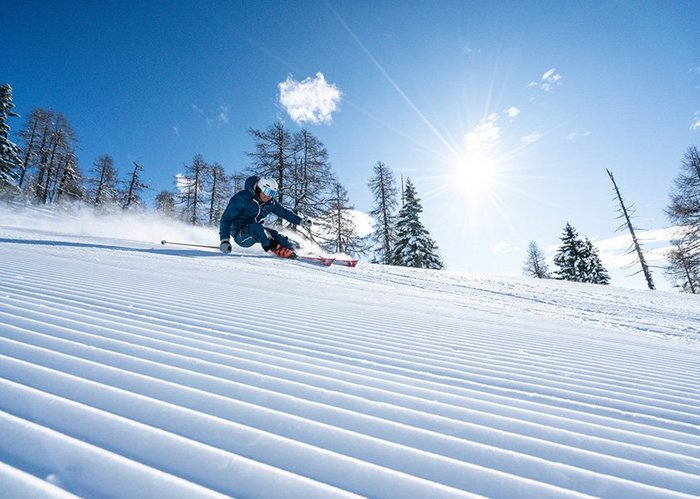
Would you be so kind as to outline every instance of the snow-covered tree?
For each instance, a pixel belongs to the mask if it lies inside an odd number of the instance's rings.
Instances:
[[[289,180],[286,201],[287,205],[293,211],[313,217],[318,217],[332,209],[331,205],[337,197],[335,190],[336,182],[335,177],[331,170],[327,149],[320,140],[306,130],[301,130],[293,135],[293,148],[295,152],[292,162],[291,174]]]
[[[36,108],[27,116],[24,127],[20,130],[19,135],[23,142],[23,161],[18,183],[19,189],[23,188],[27,179],[27,172],[30,167],[35,166],[38,162],[38,153],[44,139],[48,134],[53,113],[40,108]]]
[[[254,137],[256,151],[248,154],[252,159],[252,165],[246,169],[246,174],[273,178],[278,184],[277,201],[294,211],[315,218],[321,217],[331,209],[330,204],[334,196],[333,192],[336,181],[329,162],[327,150],[321,141],[307,130],[301,130],[295,133],[290,132],[283,123],[277,122],[264,130],[250,129],[249,133]]]
[[[19,117],[13,112],[14,106],[12,98],[12,87],[8,84],[4,84],[0,86],[0,188],[4,188],[14,185],[19,176],[19,173],[22,167],[21,152],[19,147],[11,141],[9,136],[10,128],[8,121],[10,117]]]
[[[118,202],[120,197],[118,172],[110,155],[101,155],[96,159],[90,172],[91,176],[87,178],[88,190],[88,202],[105,209],[113,208]]]
[[[41,131],[41,140],[37,156],[38,162],[37,168],[38,172],[34,184],[34,196],[37,201],[43,204],[48,204],[54,199],[62,174],[62,167],[67,164],[66,159],[73,155],[77,145],[77,137],[72,127],[63,114],[52,112],[48,114],[48,119]]]
[[[578,268],[578,264],[582,257],[581,241],[576,230],[567,222],[561,239],[562,243],[554,257],[554,262],[558,269],[555,273],[560,279],[572,281],[579,281],[580,279]]]
[[[134,169],[131,174],[124,192],[124,196],[122,205],[122,209],[126,210],[138,208],[143,204],[140,195],[142,191],[149,188],[149,186],[141,180],[141,173],[143,170],[143,166],[137,162],[133,162],[134,166]]]
[[[374,245],[375,259],[378,263],[387,264],[391,261],[391,254],[395,240],[395,228],[396,218],[395,211],[398,205],[398,191],[393,173],[383,162],[379,161],[374,165],[374,176],[368,181],[368,186],[373,194],[374,200],[373,208],[370,214],[374,221],[373,232],[370,237]]]
[[[223,168],[220,164],[216,162],[209,167],[207,181],[209,200],[209,206],[208,223],[213,226],[217,226],[222,214],[225,209],[228,202],[233,193],[231,177],[226,175]]]
[[[252,158],[253,163],[250,170],[250,174],[254,174],[275,179],[278,184],[278,201],[284,204],[290,193],[293,171],[298,144],[294,139],[290,131],[280,122],[276,122],[265,130],[248,129],[255,141],[255,152],[247,154]]]
[[[526,259],[524,263],[523,270],[524,275],[537,278],[550,278],[550,275],[548,265],[546,261],[544,253],[534,241],[531,241],[528,246]]]
[[[666,211],[669,220],[678,227],[678,233],[675,238],[676,246],[669,254],[669,274],[674,280],[678,276],[687,275],[685,290],[691,290],[692,275],[700,275],[700,151],[694,146],[688,149],[684,156],[681,167],[681,171],[674,181],[674,189],[671,194],[670,204]]]
[[[362,238],[357,233],[357,227],[351,211],[355,208],[350,205],[347,191],[339,182],[335,182],[333,190],[334,195],[331,201],[329,211],[324,215],[318,219],[318,225],[320,225],[323,233],[328,234],[322,238],[325,249],[331,252],[336,253],[356,254],[364,252],[364,246]]]
[[[666,274],[672,281],[675,287],[678,287],[686,293],[695,294],[700,294],[700,259],[696,254],[694,255],[689,252],[685,243],[680,240],[673,240],[674,246],[667,254],[668,264],[665,270]]]
[[[560,279],[578,282],[583,282],[599,284],[609,284],[610,278],[595,248],[588,238],[581,239],[575,229],[567,222],[561,238],[562,243],[554,257],[554,262],[558,269],[555,273]]]
[[[610,281],[610,277],[599,256],[597,249],[587,237],[583,240],[582,249],[582,259],[579,263],[581,282],[607,285]]]
[[[54,201],[56,204],[68,201],[76,201],[84,199],[85,195],[85,190],[83,184],[83,176],[78,164],[78,160],[75,152],[71,150],[63,156],[63,160],[59,167],[58,181],[56,182],[55,197]]]
[[[165,217],[170,218],[176,218],[176,213],[175,198],[174,194],[168,191],[162,190],[155,198],[155,211]]]
[[[194,225],[202,223],[202,218],[205,214],[206,200],[205,182],[210,168],[201,154],[197,154],[193,159],[192,164],[185,164],[185,173],[175,177],[179,193],[177,197],[177,202],[180,206],[180,219]]]
[[[423,210],[415,189],[411,181],[407,178],[404,193],[404,204],[399,212],[396,227],[396,242],[393,249],[390,263],[394,265],[417,268],[442,269],[443,263],[438,253],[438,247],[420,221],[420,215]]]

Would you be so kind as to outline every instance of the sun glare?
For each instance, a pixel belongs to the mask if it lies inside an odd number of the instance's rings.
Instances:
[[[482,197],[489,194],[496,188],[498,179],[498,165],[495,159],[487,154],[489,153],[469,151],[462,157],[458,161],[454,168],[456,180],[460,189],[475,197]]]

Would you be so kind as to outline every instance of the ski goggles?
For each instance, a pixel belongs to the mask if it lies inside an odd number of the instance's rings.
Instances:
[[[269,197],[275,197],[277,193],[277,191],[269,187],[265,187],[261,189],[261,191],[262,193]]]

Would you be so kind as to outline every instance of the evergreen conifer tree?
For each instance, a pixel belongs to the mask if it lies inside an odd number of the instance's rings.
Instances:
[[[418,268],[443,269],[443,263],[438,254],[438,248],[419,219],[422,208],[415,189],[411,181],[407,178],[404,194],[404,204],[399,212],[396,227],[396,243],[392,252],[391,264],[395,265]]]
[[[585,238],[582,245],[583,251],[583,257],[580,263],[580,277],[582,282],[607,285],[610,281],[610,277],[607,271],[603,265],[597,250],[588,238]]]
[[[9,136],[10,128],[7,122],[10,117],[19,117],[13,111],[14,105],[12,99],[12,90],[9,84],[4,84],[0,86],[0,188],[12,185],[17,178],[22,166],[19,147],[10,140]]]
[[[575,229],[567,222],[561,239],[562,244],[555,255],[554,263],[560,269],[555,272],[559,279],[577,282],[583,282],[599,284],[609,284],[610,278],[595,248],[588,238],[582,240]]]
[[[554,262],[558,269],[555,273],[559,279],[573,281],[579,281],[579,275],[578,264],[582,257],[581,252],[582,252],[581,243],[577,231],[567,222],[561,239],[562,243],[554,257]]]

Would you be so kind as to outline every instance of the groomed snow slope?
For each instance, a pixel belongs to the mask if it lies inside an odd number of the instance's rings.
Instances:
[[[99,237],[48,215],[34,214],[0,221],[0,497],[8,497],[268,497],[466,497],[679,497],[700,495],[700,304],[693,296],[551,281],[497,279],[360,264],[357,268],[320,268],[252,253],[241,255],[163,247],[157,241],[169,235],[155,231],[145,243],[136,220],[129,229],[133,238]]]

